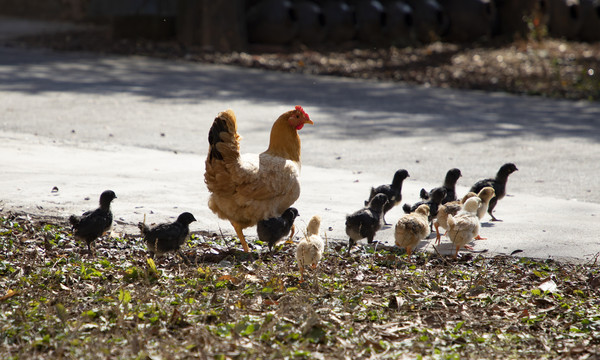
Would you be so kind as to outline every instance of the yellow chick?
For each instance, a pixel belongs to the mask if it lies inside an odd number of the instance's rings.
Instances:
[[[477,195],[482,201],[482,206],[478,209],[477,214],[478,218],[481,220],[486,213],[491,199],[495,197],[495,190],[491,187],[484,187]]]
[[[436,231],[436,244],[440,245],[441,237],[439,227],[446,229],[448,229],[448,225],[447,220],[449,215],[456,215],[462,208],[462,203],[458,201],[453,201],[442,205],[438,209],[438,213],[433,221],[433,225]]]
[[[439,245],[441,241],[441,236],[439,231],[439,227],[446,229],[448,229],[448,225],[447,221],[448,215],[456,216],[461,209],[464,203],[471,197],[479,197],[482,201],[482,205],[477,212],[478,219],[482,219],[487,211],[488,205],[490,201],[495,195],[494,189],[491,187],[484,187],[477,195],[473,192],[469,192],[459,201],[449,202],[439,207],[437,215],[433,222],[436,232],[436,244]],[[486,240],[478,235],[478,236],[474,239],[479,240]]]
[[[399,219],[395,227],[395,244],[401,248],[406,248],[407,255],[410,257],[414,248],[416,247],[420,240],[425,239],[430,234],[430,230],[428,218],[430,210],[428,205],[423,204],[419,206],[415,212],[405,215]]]
[[[306,237],[298,243],[296,251],[296,256],[301,276],[301,282],[304,281],[304,269],[307,265],[311,265],[313,269],[315,269],[323,254],[325,244],[319,233],[321,219],[318,215],[314,215],[308,223]]]
[[[477,194],[473,192],[467,192],[469,193],[465,194],[461,200],[461,204],[464,204],[469,198],[477,196]]]
[[[481,207],[482,201],[479,197],[470,197],[465,203],[462,210],[455,216],[449,215],[448,218],[448,235],[450,239],[456,247],[456,253],[453,255],[456,260],[459,249],[469,243],[479,235],[480,226],[479,219],[477,216],[477,210]]]

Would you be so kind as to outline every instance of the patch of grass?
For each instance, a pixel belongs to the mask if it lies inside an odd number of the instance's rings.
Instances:
[[[600,303],[597,296],[600,272],[596,264],[579,265],[512,257],[466,257],[456,261],[421,252],[413,263],[391,261],[397,252],[386,249],[379,252],[357,251],[350,254],[328,250],[317,271],[309,273],[305,282],[300,283],[292,246],[285,245],[275,254],[237,260],[235,256],[213,262],[200,262],[204,252],[228,254],[226,238],[217,242],[197,234],[185,249],[194,266],[187,266],[176,256],[150,261],[138,248],[124,246],[122,241],[103,239],[97,244],[97,257],[90,257],[73,239],[68,230],[58,224],[39,224],[26,217],[5,216],[0,218],[0,246],[8,250],[0,253],[0,358],[89,358],[91,353],[96,358],[259,358],[270,359],[293,358],[432,358],[447,359],[470,358],[563,358],[592,356],[600,350]],[[551,292],[538,287],[551,279],[556,285],[556,290]],[[59,239],[50,245],[47,239]]]

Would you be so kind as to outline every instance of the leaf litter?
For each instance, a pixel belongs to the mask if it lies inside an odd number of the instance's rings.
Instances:
[[[349,253],[344,246],[329,246],[319,266],[301,283],[292,245],[284,244],[272,254],[258,244],[251,255],[234,250],[235,240],[203,233],[194,233],[183,250],[193,265],[189,266],[176,255],[148,260],[140,235],[136,234],[98,240],[96,257],[92,257],[73,238],[65,222],[6,213],[0,216],[0,357],[7,359],[34,358],[238,359],[247,358],[277,359],[420,358],[595,358],[600,350],[600,301],[598,297],[599,271],[597,263],[575,264],[508,256],[484,256],[467,253],[457,261],[431,253],[418,253],[412,262],[408,262],[404,253],[393,248],[357,249]]]

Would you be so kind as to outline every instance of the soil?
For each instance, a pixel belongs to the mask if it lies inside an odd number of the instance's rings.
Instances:
[[[10,42],[8,46],[26,46],[45,47],[62,51],[87,51],[114,54],[137,55],[257,68],[279,71],[393,81],[439,87],[503,92],[570,99],[600,100],[600,43],[587,43],[573,42],[532,35],[529,39],[468,44],[458,44],[438,42],[414,47],[381,47],[367,48],[355,43],[310,49],[299,44],[282,47],[251,45],[247,52],[220,53],[194,46],[185,46],[175,41],[154,41],[143,39],[113,39],[109,30],[105,28],[98,29],[47,35],[24,37]]]

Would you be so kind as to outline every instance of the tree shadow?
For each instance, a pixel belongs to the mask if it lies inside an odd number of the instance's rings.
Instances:
[[[164,99],[187,103],[245,101],[276,105],[287,104],[316,108],[327,116],[319,121],[320,135],[333,138],[360,138],[408,136],[424,132],[433,132],[445,136],[457,132],[474,134],[481,142],[488,138],[503,138],[525,134],[546,138],[575,137],[594,142],[600,141],[600,104],[595,102],[558,100],[517,96],[500,93],[490,93],[410,86],[399,83],[376,81],[364,81],[324,76],[309,76],[261,70],[134,57],[105,56],[85,53],[58,53],[47,51],[0,48],[0,90],[36,94],[47,92],[66,92],[108,95],[127,93],[145,97],[150,102]]]

